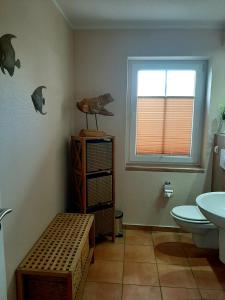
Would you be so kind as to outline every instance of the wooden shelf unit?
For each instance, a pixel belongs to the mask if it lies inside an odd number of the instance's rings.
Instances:
[[[96,236],[100,235],[111,234],[113,242],[115,239],[115,191],[114,166],[114,136],[94,137],[83,137],[71,136],[71,152],[72,174],[73,200],[73,207],[76,212],[89,213],[95,214],[95,230]]]
[[[94,262],[94,248],[95,240],[94,215],[62,213],[56,216],[32,248],[16,270],[17,288],[17,300],[47,300],[51,299],[58,300],[80,300],[82,297],[83,290],[87,275],[90,262]]]

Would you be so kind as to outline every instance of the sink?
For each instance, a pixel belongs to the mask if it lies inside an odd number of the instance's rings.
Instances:
[[[220,227],[225,228],[225,192],[211,192],[209,193],[201,194],[196,198],[196,202],[199,207],[199,208],[206,218],[217,226]]]
[[[219,255],[220,259],[224,264],[225,262],[225,192],[212,192],[208,193],[205,193],[200,195],[196,198],[196,202],[200,210],[206,218],[218,227],[219,231]]]

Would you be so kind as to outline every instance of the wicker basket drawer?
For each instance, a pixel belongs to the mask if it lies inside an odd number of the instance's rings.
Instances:
[[[104,176],[101,176],[87,179],[87,207],[93,207],[91,206],[101,205],[105,203],[112,202],[112,175],[108,175]]]
[[[81,253],[81,257],[82,269],[82,271],[84,267],[88,258],[89,254],[89,238],[87,238],[84,245]]]
[[[114,207],[109,207],[109,208],[98,210],[94,212],[92,212],[95,216],[95,228],[96,236],[99,235],[109,234],[113,232],[114,228]]]
[[[102,170],[112,169],[112,140],[110,139],[108,140],[97,140],[87,141],[87,172],[94,172]]]

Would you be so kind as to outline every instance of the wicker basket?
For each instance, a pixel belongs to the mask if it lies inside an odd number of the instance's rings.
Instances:
[[[102,176],[91,178],[87,178],[87,206],[88,208],[93,206],[105,204],[104,203],[112,202],[112,175],[108,175],[106,176]]]
[[[94,212],[92,212],[95,216],[95,230],[96,236],[108,234],[111,234],[113,230],[114,226],[114,214],[115,212],[114,207],[110,207],[102,210],[98,210]]]
[[[87,173],[100,171],[112,169],[112,142],[109,138],[109,140],[105,139],[106,140],[87,140]]]

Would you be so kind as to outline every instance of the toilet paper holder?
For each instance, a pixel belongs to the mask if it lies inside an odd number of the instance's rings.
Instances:
[[[174,191],[170,182],[168,181],[167,180],[164,184],[164,189],[163,187],[164,193],[164,197],[167,198],[171,198],[173,195]]]

